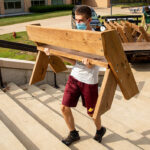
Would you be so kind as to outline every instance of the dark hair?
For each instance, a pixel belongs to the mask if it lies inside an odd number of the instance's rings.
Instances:
[[[147,6],[146,5],[145,10],[146,12],[150,11],[149,7]]]
[[[88,19],[89,17],[90,19],[92,15],[91,8],[85,5],[84,5],[77,7],[77,9],[75,10],[75,14],[78,15],[83,15]]]

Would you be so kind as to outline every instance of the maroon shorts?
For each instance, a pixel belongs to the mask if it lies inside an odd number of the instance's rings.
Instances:
[[[82,97],[82,101],[83,107],[84,105],[87,109],[88,114],[93,114],[97,100],[98,96],[98,84],[87,84],[79,81],[74,78],[75,77],[69,76],[69,78],[66,85],[63,98],[62,103],[64,105],[68,107],[76,107],[78,101],[80,96]]]

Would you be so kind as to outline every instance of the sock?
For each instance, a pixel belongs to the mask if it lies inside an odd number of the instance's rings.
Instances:
[[[77,135],[79,133],[75,130],[69,132],[71,133],[69,134],[73,135]]]
[[[102,130],[102,126],[101,129],[97,130],[96,133],[97,134],[101,134]]]

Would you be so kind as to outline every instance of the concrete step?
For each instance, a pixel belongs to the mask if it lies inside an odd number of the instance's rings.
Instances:
[[[38,149],[44,150],[48,150],[52,147],[54,147],[55,150],[59,150],[62,149],[66,150],[70,149],[63,144],[52,134],[40,124],[30,115],[21,107],[13,100],[10,97],[0,90],[0,115],[1,120],[4,122],[11,131],[22,143],[27,149],[31,150],[40,150]],[[15,89],[11,89],[11,91],[15,96],[23,95]],[[29,104],[32,100],[31,99],[26,97],[26,100]],[[13,84],[11,82],[10,86],[15,84]],[[20,98],[20,101],[24,99]]]
[[[119,121],[121,120],[117,119],[116,118],[114,113],[113,118],[111,116],[107,116],[105,113],[103,116],[102,114],[102,121],[105,126],[114,132],[128,140],[134,144],[146,150],[149,150],[150,148],[150,140],[148,134],[147,135],[145,131],[144,135],[142,132],[142,134],[135,131],[134,132],[134,128],[132,129],[127,125],[131,123],[127,122],[128,124],[126,124],[126,125]],[[144,111],[143,110],[143,106],[139,105],[137,105],[137,100],[128,101],[124,100],[119,100],[115,98],[112,104],[117,106],[116,110],[117,108],[124,107],[127,111],[129,107],[132,111],[132,109],[137,113],[138,113],[140,109],[141,109],[140,113],[138,114],[142,115],[147,116],[147,120],[146,118],[147,121],[149,117],[149,113]],[[78,108],[77,106],[78,111],[82,112],[82,113],[88,117],[85,112],[82,108],[81,103],[79,103]],[[59,86],[61,91],[64,91],[65,86],[61,85]],[[119,114],[124,114],[124,112],[120,111]],[[130,117],[130,113],[129,113],[127,117]],[[121,95],[120,97],[123,99]],[[112,109],[111,111],[113,111]],[[148,109],[147,111],[149,111]],[[142,110],[141,108],[142,107]]]
[[[62,138],[67,136],[68,132],[69,132],[62,115],[61,116],[60,105],[60,101],[56,100],[56,98],[48,94],[37,87],[33,85],[31,86],[25,85],[20,88],[23,88],[27,92],[33,96],[40,101],[42,106],[41,107],[43,111],[39,111],[38,109],[36,113],[38,116],[43,121],[51,128],[56,131],[55,135],[61,134],[60,135],[59,137],[57,136],[61,140]],[[72,149],[81,149],[83,150],[88,148],[89,149],[93,150],[93,149],[97,150],[99,149],[106,150],[107,148],[101,144],[92,139],[92,136],[88,134],[79,126],[77,126],[77,130],[81,131],[80,132],[81,140],[78,142],[74,143],[69,147]],[[57,89],[57,92],[56,89],[51,90],[54,95],[56,96],[56,92],[59,97],[59,95],[58,93],[60,93]],[[48,114],[45,120],[42,119],[46,116],[45,114]],[[38,102],[34,102],[34,103],[36,109],[36,103]],[[43,116],[41,116],[41,114],[43,114],[45,115]],[[84,116],[81,116],[81,120],[83,117]],[[48,110],[44,112],[44,110]]]
[[[150,98],[150,80],[145,80],[147,81],[141,81],[137,82],[138,87],[140,92],[138,95],[142,95],[146,97]],[[149,102],[150,102],[150,101],[149,100]]]
[[[147,84],[143,85],[141,85],[137,84],[139,89],[139,93],[132,98],[136,98],[140,100],[141,101],[145,102],[150,105],[150,90],[146,87],[149,87],[150,85],[150,84],[145,83]],[[118,93],[121,97],[120,98],[122,97],[123,98],[122,92],[121,92],[119,87],[117,87],[117,88],[116,92],[117,90],[116,96]]]
[[[127,105],[127,106],[132,108],[134,106],[136,108],[138,109],[136,110],[145,110],[141,112],[144,113],[150,113],[150,108],[149,110],[150,106],[150,100],[148,98],[146,99],[145,100],[143,96],[143,99],[139,99],[141,98],[135,96],[129,100],[124,99],[124,97],[123,97],[121,92],[120,91],[116,91],[114,99],[115,100],[119,103],[126,105]]]
[[[0,120],[0,136],[1,134],[0,139],[0,149],[3,150],[11,150],[9,149],[13,150],[17,150],[15,149],[22,150],[26,150],[26,149],[22,144],[13,134],[7,127],[8,126],[4,126],[6,125]]]
[[[119,135],[114,132],[113,132],[109,129],[108,128],[107,133],[104,137],[102,143],[103,144],[109,148],[107,149],[113,149],[118,150],[123,148],[128,149],[128,148],[135,149],[141,149],[141,148],[136,146],[125,138]],[[95,127],[91,118],[87,117],[86,113],[86,109],[83,109],[80,102],[79,103],[78,107],[74,109],[74,107],[72,110],[75,120],[76,125],[82,127],[84,127],[84,129],[87,133],[88,134],[93,135],[95,132]],[[51,88],[50,86],[46,84],[39,87],[42,89],[44,89],[46,93],[52,95],[56,94],[54,92],[54,89],[52,93],[52,86]],[[59,111],[59,108],[57,104],[53,105],[51,103],[47,103],[48,105],[52,107],[58,111]],[[61,104],[62,97],[60,98],[58,98],[59,104]],[[58,92],[59,91],[55,89],[55,91],[56,91]],[[57,101],[56,103],[58,103]],[[83,112],[84,110],[84,114]]]
[[[111,109],[104,115],[108,115],[107,116],[112,118],[116,120],[117,120],[123,124],[124,124],[137,132],[147,137],[149,137],[149,135],[143,134],[148,132],[150,128],[149,124],[150,124],[149,114],[143,113],[144,110],[137,110],[137,109],[133,107],[131,108],[122,104],[123,105],[118,105],[114,102],[112,105]]]

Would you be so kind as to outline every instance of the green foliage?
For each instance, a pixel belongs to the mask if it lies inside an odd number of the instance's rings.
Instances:
[[[30,7],[29,11],[30,9],[30,12],[42,13],[49,12],[57,11],[66,10],[72,10],[74,6],[75,5],[68,5],[62,4],[64,5],[48,5],[44,6],[46,5],[42,6],[34,6]]]
[[[112,0],[113,5],[114,4],[116,4],[123,3],[121,4],[126,3],[126,4],[129,3],[143,3],[147,4],[145,3],[150,3],[150,0]]]

